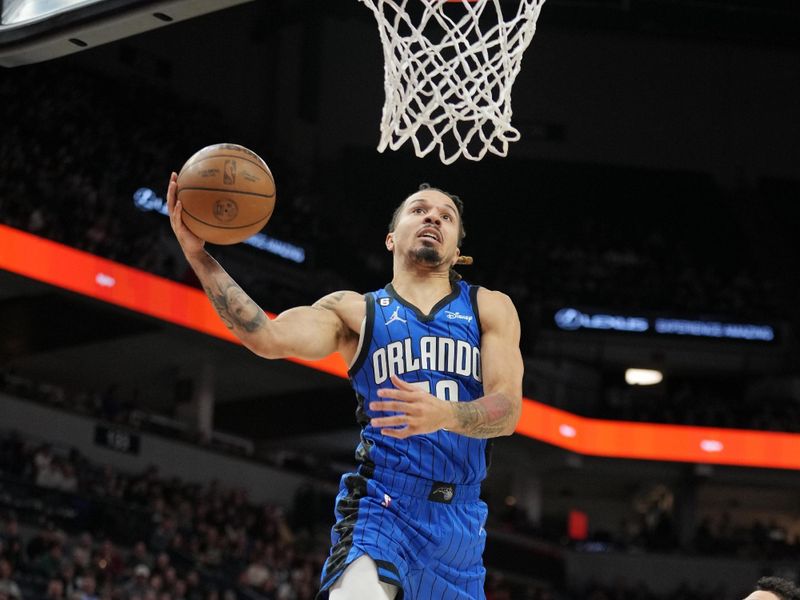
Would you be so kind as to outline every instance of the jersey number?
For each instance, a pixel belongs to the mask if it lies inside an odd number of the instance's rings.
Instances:
[[[454,402],[459,402],[458,384],[455,380],[443,379],[436,382],[434,395],[439,399]],[[431,381],[410,382],[427,393],[431,393]]]

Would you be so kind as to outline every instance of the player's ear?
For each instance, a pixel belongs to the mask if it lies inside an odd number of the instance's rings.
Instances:
[[[458,262],[460,255],[460,250],[457,246],[452,262],[451,260],[451,268],[455,266]]]
[[[394,248],[393,233],[392,234],[391,232],[387,234],[385,241],[385,245],[386,247],[389,252],[393,252]]]

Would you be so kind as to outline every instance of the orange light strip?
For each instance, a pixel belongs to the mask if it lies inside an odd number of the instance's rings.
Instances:
[[[241,343],[223,324],[203,292],[197,289],[157,276],[0,224],[0,268],[37,280],[113,304],[235,343]],[[290,360],[341,377],[347,377],[345,363],[338,354],[319,361]],[[271,319],[275,314],[267,313]]]
[[[787,433],[618,421],[586,418],[537,402],[528,400],[523,403],[522,415],[517,429],[519,433],[580,454],[616,458],[686,462],[784,469],[800,469],[800,435]]]
[[[784,433],[625,422],[586,418],[525,398],[517,433],[581,454],[614,458],[688,462],[800,470],[800,435]],[[0,224],[0,268],[27,277],[113,304],[235,343],[241,343],[222,323],[202,291]],[[339,377],[347,378],[347,367],[338,354],[319,361],[290,360]]]

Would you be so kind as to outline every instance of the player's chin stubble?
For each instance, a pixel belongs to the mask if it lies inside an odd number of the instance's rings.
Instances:
[[[412,251],[412,256],[415,261],[416,262],[432,266],[440,265],[443,259],[435,248],[428,246],[423,246]]]

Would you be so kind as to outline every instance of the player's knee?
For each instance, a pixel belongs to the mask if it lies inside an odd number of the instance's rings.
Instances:
[[[341,576],[331,588],[329,594],[329,600],[394,600],[398,588],[381,582],[378,578],[377,567],[372,559],[366,555],[357,559],[347,567]]]

